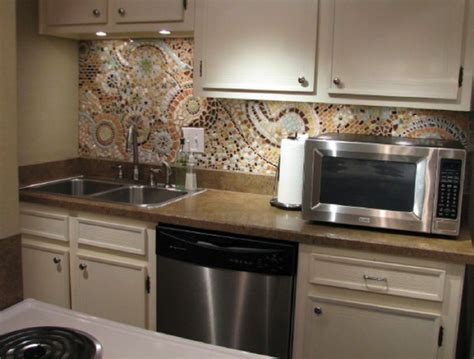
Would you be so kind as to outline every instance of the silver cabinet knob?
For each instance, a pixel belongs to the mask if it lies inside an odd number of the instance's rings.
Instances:
[[[95,17],[99,17],[101,14],[100,10],[98,9],[93,9],[93,10],[92,12]]]
[[[302,76],[298,78],[298,80],[299,84],[304,85],[305,85],[307,81],[306,80],[304,76]]]
[[[79,269],[83,271],[86,269],[87,269],[87,264],[84,263],[80,263],[79,265]]]
[[[61,262],[61,258],[57,257],[54,257],[53,260],[54,264],[60,264]]]
[[[333,83],[336,85],[340,85],[341,83],[341,82],[340,78],[336,77],[333,79]]]
[[[320,315],[322,315],[322,308],[318,306],[319,307],[315,307],[314,309],[314,313],[319,316]]]
[[[118,14],[122,16],[124,16],[126,12],[124,8],[119,8],[118,10]]]

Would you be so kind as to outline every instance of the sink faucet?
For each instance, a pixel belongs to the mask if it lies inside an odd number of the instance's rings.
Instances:
[[[171,187],[170,180],[172,172],[171,166],[169,164],[166,160],[157,155],[158,165],[160,165],[164,167],[165,169],[165,179],[166,177],[165,183],[165,187],[167,188]]]
[[[130,150],[130,145],[132,146],[133,156],[133,180],[138,182],[139,178],[139,171],[138,148],[138,142],[137,138],[138,136],[138,132],[136,127],[137,126],[133,124],[128,128],[128,132],[126,144],[126,151],[129,152]]]

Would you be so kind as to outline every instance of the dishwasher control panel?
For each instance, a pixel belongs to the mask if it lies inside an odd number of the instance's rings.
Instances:
[[[240,266],[245,266],[249,268],[254,269],[265,271],[274,272],[285,271],[285,262],[289,259],[282,253],[271,253],[273,254],[259,255],[241,255],[236,258],[230,257],[228,262]]]
[[[292,275],[296,272],[297,256],[297,244],[277,241],[270,241],[258,238],[239,237],[212,233],[198,232],[188,229],[163,227],[157,226],[156,254],[161,256],[205,266],[211,267],[276,275]]]

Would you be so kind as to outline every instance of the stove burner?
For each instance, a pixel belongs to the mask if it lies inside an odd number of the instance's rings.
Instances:
[[[74,329],[58,327],[34,327],[23,329],[5,334],[0,336],[0,359],[100,359],[102,348],[99,342],[87,333]]]
[[[32,346],[26,347],[24,351],[24,355],[25,359],[39,359],[45,356],[47,352],[45,348],[42,345],[38,344],[39,345],[33,344]]]

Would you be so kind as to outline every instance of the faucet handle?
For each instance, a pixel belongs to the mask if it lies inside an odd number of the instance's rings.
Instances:
[[[149,183],[150,186],[154,186],[156,185],[155,176],[161,172],[161,169],[157,168],[150,168],[150,172]]]
[[[119,179],[123,179],[123,166],[119,164],[120,165],[114,165],[111,167],[118,170],[117,178]]]

